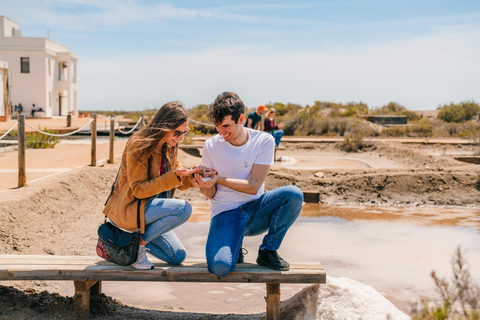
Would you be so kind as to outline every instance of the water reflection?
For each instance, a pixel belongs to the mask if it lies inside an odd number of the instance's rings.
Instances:
[[[277,161],[275,165],[292,169],[299,169],[308,170],[323,169],[327,168],[332,169],[339,168],[346,169],[359,169],[372,168],[373,166],[362,160],[358,159],[344,157],[322,156],[297,156],[293,157],[285,156],[281,156],[278,163]]]
[[[457,226],[476,227],[480,233],[480,210],[452,208],[428,207],[389,207],[367,206],[337,205],[329,205],[318,203],[305,203],[302,209],[300,216],[305,217],[317,218],[324,217],[335,217],[353,221],[358,220],[385,221],[397,223],[432,226]],[[210,220],[210,205],[206,202],[191,203],[194,210],[189,222],[204,222]]]

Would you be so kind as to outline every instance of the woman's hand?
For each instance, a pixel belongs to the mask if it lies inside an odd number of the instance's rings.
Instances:
[[[283,128],[284,127],[284,123],[280,123],[277,125],[279,128]]]
[[[179,177],[184,176],[188,176],[196,173],[201,171],[201,168],[197,167],[198,168],[190,169],[182,169],[184,168],[174,169],[175,174]]]

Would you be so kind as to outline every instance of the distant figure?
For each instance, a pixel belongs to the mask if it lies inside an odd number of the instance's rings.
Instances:
[[[18,110],[18,114],[21,114],[23,111],[23,107],[21,103],[19,103]]]
[[[32,107],[31,112],[31,116],[34,117],[35,115],[36,110],[37,112],[37,108],[35,104],[33,104]]]
[[[16,104],[14,107],[14,118],[17,118],[18,107]]]
[[[260,130],[261,120],[262,116],[268,108],[264,105],[260,105],[257,109],[257,111],[255,111],[251,112],[248,116],[244,126],[251,129]]]
[[[284,132],[280,129],[284,127],[284,123],[280,123],[277,125],[275,125],[274,118],[276,111],[274,108],[271,108],[267,114],[265,119],[264,122],[264,131],[269,133],[272,134],[275,140],[275,146],[278,147],[282,137],[284,133]]]

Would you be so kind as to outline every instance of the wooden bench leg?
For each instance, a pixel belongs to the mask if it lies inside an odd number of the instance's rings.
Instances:
[[[75,308],[79,314],[88,317],[90,312],[90,298],[91,294],[96,295],[101,293],[101,281],[91,281],[75,280],[74,283],[75,289],[74,304]]]
[[[266,283],[267,294],[266,301],[266,319],[269,320],[279,320],[280,318],[280,283]]]

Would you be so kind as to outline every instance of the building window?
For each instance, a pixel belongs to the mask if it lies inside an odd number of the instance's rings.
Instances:
[[[66,81],[67,79],[67,62],[59,62],[59,67],[58,80],[61,81]]]
[[[30,62],[28,57],[21,57],[21,73],[30,73]]]

